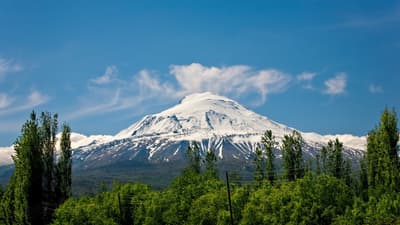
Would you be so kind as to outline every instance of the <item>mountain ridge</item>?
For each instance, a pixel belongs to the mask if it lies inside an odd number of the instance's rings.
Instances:
[[[208,92],[191,94],[185,97],[176,105],[159,113],[146,116],[114,135],[92,135],[88,136],[77,133],[71,133],[72,148],[75,150],[73,156],[75,161],[82,163],[90,161],[112,161],[131,160],[139,157],[143,160],[156,161],[169,161],[180,157],[174,157],[183,151],[191,141],[199,142],[203,152],[213,147],[218,153],[219,158],[224,159],[224,152],[230,152],[232,158],[250,158],[252,153],[261,140],[261,135],[267,130],[272,130],[279,146],[284,135],[289,134],[295,129],[274,121],[247,109],[234,100]],[[365,149],[366,141],[365,135],[360,137],[347,134],[339,135],[321,135],[316,133],[299,131],[302,135],[307,146],[305,149],[311,152],[315,152],[330,140],[337,138],[342,141],[347,151],[360,156]],[[1,147],[0,152],[0,165],[12,164],[10,147]],[[230,148],[230,150],[224,151],[224,148]],[[125,159],[117,155],[124,155]]]

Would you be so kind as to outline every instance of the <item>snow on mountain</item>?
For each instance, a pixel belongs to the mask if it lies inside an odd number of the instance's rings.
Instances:
[[[71,137],[74,159],[76,163],[81,164],[86,168],[93,166],[102,166],[123,161],[133,160],[157,162],[162,161],[169,161],[182,158],[185,150],[192,141],[198,142],[202,151],[213,149],[221,159],[249,159],[260,142],[262,133],[271,129],[279,146],[285,134],[291,134],[295,129],[276,122],[264,116],[259,115],[247,109],[235,101],[225,97],[216,95],[209,92],[188,95],[176,105],[160,113],[146,116],[137,122],[113,136],[105,135],[97,135],[87,136],[73,132]],[[312,156],[324,145],[330,140],[337,138],[344,143],[347,156],[354,157],[359,157],[365,149],[366,143],[366,137],[360,137],[349,135],[322,135],[315,133],[300,132],[305,140],[305,153]],[[2,148],[0,152],[0,164],[9,164],[9,148]],[[277,151],[277,156],[279,157],[281,152]]]
[[[9,146],[11,147],[0,147],[0,165],[8,165],[13,163],[12,158],[13,152],[14,154],[14,150],[13,146]]]
[[[268,129],[273,131],[279,146],[284,135],[292,133],[294,129],[257,114],[247,109],[234,100],[207,92],[190,95],[184,98],[175,106],[157,114],[148,115],[132,125],[116,134],[110,141],[102,144],[89,145],[75,150],[75,157],[78,162],[83,162],[87,164],[99,165],[128,160],[168,161],[182,158],[185,150],[192,140],[198,142],[202,151],[213,149],[221,159],[249,159],[260,142],[262,134]],[[301,132],[306,143],[305,148],[306,154],[313,156],[324,145],[330,140],[338,138],[344,143],[348,157],[359,157],[365,148],[367,138],[348,135],[323,135]],[[278,158],[281,152],[277,151]]]
[[[73,149],[89,145],[97,144],[101,144],[107,142],[113,138],[113,136],[109,135],[94,135],[86,136],[82,134],[72,132],[71,135],[71,146]],[[0,165],[8,165],[13,164],[12,155],[14,155],[14,146],[11,146],[7,147],[0,147]],[[57,133],[57,140],[58,138],[56,145],[57,150],[59,149],[59,145],[60,145],[59,141],[61,136],[60,132],[58,135]]]
[[[143,136],[154,135],[178,138],[178,140],[200,140],[208,138],[214,135],[219,136],[258,134],[264,132],[267,128],[272,130],[275,135],[280,136],[293,130],[281,124],[275,122],[246,109],[236,102],[225,97],[219,96],[206,92],[207,93],[194,94],[186,97],[177,105],[158,114],[147,116],[130,127],[122,131],[115,136],[116,139],[122,139],[134,136]]]
[[[73,148],[73,149],[89,145],[96,144],[100,144],[105,143],[113,139],[113,136],[111,135],[94,135],[86,136],[82,134],[72,132],[71,135],[71,148]],[[57,135],[59,141],[60,135],[61,134]],[[59,142],[57,142],[57,146],[59,146]]]
[[[249,137],[253,135],[257,136],[256,140],[252,139],[249,141],[258,142],[262,133],[267,129],[272,130],[274,136],[281,140],[285,134],[290,134],[294,129],[273,121],[266,117],[257,114],[245,108],[241,105],[233,100],[207,92],[206,93],[194,94],[186,97],[177,105],[160,113],[144,117],[143,119],[117,134],[114,139],[120,139],[143,136],[152,136],[167,137],[174,140],[189,140],[200,141],[215,136],[227,136],[232,135]],[[311,133],[301,132],[304,139],[309,142],[325,144],[330,140],[338,138],[348,147],[361,150],[365,149],[366,141],[366,137],[360,137],[346,134],[342,135],[320,135],[316,133]]]

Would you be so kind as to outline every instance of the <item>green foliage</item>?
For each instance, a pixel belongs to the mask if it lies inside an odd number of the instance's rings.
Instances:
[[[264,161],[263,154],[262,150],[258,147],[256,147],[254,158],[255,167],[254,178],[255,183],[257,186],[261,186],[265,176],[264,173]]]
[[[58,198],[58,204],[62,203],[72,195],[71,187],[72,183],[71,184],[72,178],[72,161],[71,142],[70,137],[71,133],[71,129],[68,125],[64,124],[61,135],[60,144],[60,151],[61,149],[59,160],[56,166],[56,175],[55,173],[56,178],[55,193]]]
[[[210,150],[206,152],[206,155],[204,160],[205,166],[205,175],[209,178],[213,179],[217,179],[218,177],[217,159],[217,158],[214,151]]]
[[[318,165],[322,173],[331,175],[335,177],[340,179],[345,177],[345,173],[349,168],[346,169],[345,161],[343,158],[343,143],[341,143],[336,137],[335,141],[330,140],[327,146],[323,146],[321,150],[320,158],[321,162],[321,165]]]
[[[382,114],[380,124],[368,134],[367,143],[367,157],[366,157],[368,172],[368,185],[374,189],[374,194],[379,194],[383,193],[387,190],[400,191],[400,165],[397,145],[399,138],[399,132],[397,128],[397,118],[395,110],[391,112],[386,108]]]
[[[186,151],[185,156],[186,154],[186,158],[189,164],[189,168],[188,169],[192,170],[196,173],[199,174],[201,169],[201,157],[199,148],[197,143],[195,141],[192,145],[191,147],[190,144]]]
[[[304,176],[304,162],[302,154],[303,139],[300,133],[296,131],[292,131],[294,132],[290,135],[284,135],[284,139],[282,141],[282,145],[281,149],[282,151],[283,165],[285,174],[285,178],[289,180],[289,181],[293,181]]]
[[[263,149],[256,149],[254,161],[256,165],[255,182],[248,184],[243,184],[232,178],[235,173],[231,173],[231,197],[234,224],[246,225],[275,224],[400,224],[399,164],[397,149],[398,134],[397,127],[397,119],[394,113],[386,110],[382,113],[381,123],[368,136],[368,149],[365,159],[360,161],[359,173],[353,177],[351,162],[343,158],[343,145],[337,139],[328,143],[317,156],[316,171],[311,171],[311,160],[306,167],[302,155],[302,146],[303,140],[299,132],[284,136],[282,145],[284,177],[280,180],[275,171],[273,150],[274,140],[271,132],[267,131],[262,138]],[[226,225],[231,224],[226,183],[218,179],[217,157],[213,151],[207,151],[203,156],[195,142],[186,152],[188,165],[172,182],[169,187],[162,190],[155,190],[146,185],[137,183],[114,184],[109,192],[104,187],[102,192],[96,195],[77,198],[68,198],[71,189],[64,189],[57,185],[62,183],[68,185],[70,174],[70,129],[65,125],[61,137],[61,154],[52,176],[57,178],[55,184],[56,196],[60,195],[67,199],[55,212],[53,224],[136,224],[155,225],[159,224],[190,225],[209,224]],[[36,176],[43,181],[41,187],[46,190],[48,165],[45,160],[52,148],[52,125],[48,126],[47,122],[39,125],[34,116],[24,125],[23,135],[17,140],[15,161],[17,169],[4,192],[0,191],[2,199],[1,203],[0,224],[41,224],[31,222],[33,217],[32,204],[32,186],[38,181],[32,181],[28,176]],[[42,168],[42,177],[31,171]],[[48,139],[42,139],[41,133],[47,133]],[[34,154],[42,157],[42,161],[35,158]],[[33,160],[38,164],[32,165]]]
[[[53,213],[60,203],[70,196],[70,193],[58,196],[56,191],[61,184],[56,183],[58,172],[63,172],[65,171],[55,169],[55,149],[58,120],[57,113],[53,116],[49,113],[42,113],[39,120],[36,116],[35,112],[32,112],[29,120],[22,126],[22,133],[15,143],[15,154],[13,157],[15,168],[14,173],[1,200],[2,212],[2,219],[7,224],[48,224],[51,222]],[[68,148],[64,147],[60,158],[65,158],[63,153],[70,151],[70,147]],[[71,183],[69,175],[69,183],[64,183],[65,187],[70,189]],[[69,141],[69,136],[63,138],[65,143]]]
[[[267,130],[262,137],[261,142],[264,148],[265,153],[266,157],[266,166],[265,164],[266,170],[266,177],[270,183],[271,184],[273,184],[276,178],[274,162],[275,158],[274,152],[275,142],[275,138],[272,134],[272,130]]]

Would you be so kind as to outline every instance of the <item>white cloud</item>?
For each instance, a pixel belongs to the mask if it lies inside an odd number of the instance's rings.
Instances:
[[[14,99],[8,101],[12,101],[6,106],[2,108],[0,106],[0,116],[4,115],[8,115],[14,113],[20,112],[28,110],[32,110],[33,108],[44,104],[48,102],[49,98],[48,96],[44,95],[38,91],[37,90],[33,90],[26,98],[25,100],[14,101]],[[17,97],[14,98],[17,99]],[[14,104],[10,104],[13,103],[15,103]],[[16,103],[13,102],[18,102]]]
[[[144,95],[158,95],[163,94],[161,95],[168,96],[172,97],[176,95],[177,95],[177,90],[174,89],[171,84],[167,83],[168,82],[162,83],[156,77],[156,76],[149,71],[147,70],[141,70],[137,75],[135,80],[140,88],[141,88],[141,93]]]
[[[0,109],[2,109],[7,107],[13,102],[13,98],[12,100],[8,95],[4,93],[0,93]]]
[[[193,63],[189,65],[174,65],[170,66],[170,74],[172,74],[178,83],[178,95],[183,96],[191,93],[198,92],[210,91],[218,94],[239,96],[243,94],[258,93],[262,103],[267,99],[268,94],[275,93],[282,91],[286,88],[291,78],[290,76],[280,71],[272,69],[256,70],[248,66],[242,65],[238,65],[223,67],[207,67],[197,63]]]
[[[338,95],[344,93],[347,83],[347,75],[344,73],[339,73],[334,77],[328,80],[326,80],[324,84],[325,84],[326,88],[325,93],[331,95]]]
[[[13,60],[4,58],[0,58],[0,79],[2,79],[5,75],[9,73],[22,71],[23,69],[21,65],[17,63]]]
[[[33,107],[44,104],[45,103],[49,100],[49,97],[45,95],[44,95],[38,91],[37,90],[33,90],[29,95],[27,99],[28,99],[27,106]]]
[[[249,95],[257,95],[258,99],[256,103],[260,104],[265,102],[269,95],[275,93],[282,92],[289,86],[292,76],[275,69],[267,69],[257,70],[245,65],[238,65],[218,67],[212,66],[208,67],[197,63],[193,63],[188,65],[170,65],[168,77],[160,77],[156,72],[149,70],[141,70],[130,79],[124,79],[117,77],[115,73],[111,76],[107,75],[107,69],[104,77],[111,78],[91,79],[89,83],[87,93],[80,97],[80,105],[66,117],[72,119],[97,114],[133,109],[140,104],[140,111],[152,104],[156,104],[163,102],[175,101],[180,98],[192,93],[210,91],[214,93],[234,97],[243,97]],[[118,71],[115,65],[111,71]]]
[[[107,66],[105,72],[102,76],[92,79],[91,78],[91,82],[95,83],[96,84],[101,85],[108,84],[116,80],[117,74],[118,74],[118,70],[116,66],[112,65],[111,66]]]
[[[378,93],[382,93],[383,91],[383,90],[382,86],[377,85],[373,84],[372,83],[369,87],[370,94],[371,93],[375,94]]]
[[[120,91],[118,88],[111,99],[106,99],[106,102],[88,104],[84,104],[79,107],[79,110],[75,110],[67,115],[65,118],[68,119],[72,119],[98,113],[102,113],[106,112],[113,111],[112,109],[116,107],[120,100]]]
[[[300,81],[310,81],[314,79],[316,77],[317,73],[304,72],[302,73],[298,75],[297,74],[297,79]]]

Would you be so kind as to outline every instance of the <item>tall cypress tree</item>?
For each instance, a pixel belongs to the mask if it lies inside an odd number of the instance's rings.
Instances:
[[[14,148],[15,152],[13,159],[15,167],[14,173],[2,198],[2,206],[5,217],[6,224],[41,225],[50,223],[55,208],[57,208],[60,202],[58,199],[59,195],[55,194],[56,187],[55,176],[57,172],[55,168],[55,148],[57,128],[57,115],[53,116],[49,113],[42,113],[39,121],[36,116],[35,112],[32,112],[29,120],[23,125],[21,136],[16,140]],[[67,196],[70,196],[70,176],[71,155],[66,150],[71,148],[61,147],[62,151],[60,158],[64,161],[69,161],[69,170],[62,172],[70,174],[64,178],[66,187],[69,191]],[[69,137],[70,129],[67,129],[66,135],[62,138],[62,143],[68,143],[63,146],[70,146],[70,142]]]
[[[215,152],[212,150],[208,150],[206,153],[205,160],[204,158],[205,168],[205,173],[207,178],[215,179],[219,178],[218,177],[217,158]]]
[[[274,164],[275,156],[273,151],[275,146],[275,138],[272,134],[272,132],[271,130],[267,130],[262,137],[262,143],[265,151],[266,159],[266,177],[269,181],[271,185],[272,184],[274,183],[276,174],[275,173],[275,168]]]
[[[70,139],[71,131],[70,127],[64,123],[62,130],[60,144],[60,155],[59,160],[57,164],[56,177],[56,184],[55,191],[57,198],[57,204],[61,204],[70,197],[72,193],[71,189],[72,171],[71,173],[72,167],[72,160],[71,143]]]
[[[283,138],[281,150],[282,150],[283,165],[285,173],[285,177],[290,181],[294,181],[295,179],[300,178],[304,176],[304,162],[302,154],[303,139],[300,133],[296,131],[292,131],[294,132],[290,135],[284,135],[284,140]]]
[[[32,112],[29,120],[23,125],[22,134],[17,140],[15,144],[15,155],[13,158],[15,166],[14,179],[14,183],[12,188],[14,188],[14,219],[16,224],[44,224],[43,217],[43,201],[42,203],[43,195],[42,181],[43,175],[43,165],[41,148],[42,142],[39,132],[39,128],[36,113]]]
[[[262,150],[258,147],[256,147],[255,152],[254,159],[255,167],[254,176],[254,180],[257,186],[260,186],[265,177],[264,172],[264,159]]]
[[[304,141],[301,135],[298,131],[293,131],[292,137],[293,139],[293,145],[295,157],[295,173],[296,179],[301,178],[304,176],[305,172],[305,168],[302,150],[302,147],[304,143]]]
[[[57,202],[55,194],[55,160],[56,140],[56,136],[58,128],[58,115],[55,113],[53,117],[49,112],[42,112],[41,117],[41,127],[40,132],[42,143],[42,154],[44,166],[43,180],[44,184],[43,196],[44,198],[44,223],[47,224],[51,222],[52,214],[57,205]]]
[[[197,143],[195,142],[191,144],[193,145],[191,147],[189,144],[188,148],[185,153],[187,159],[189,164],[189,169],[190,169],[197,174],[200,174],[201,170],[201,157],[199,148]]]
[[[368,185],[379,192],[390,190],[395,191],[400,191],[400,168],[397,143],[399,139],[399,132],[397,126],[397,117],[394,109],[390,112],[386,107],[383,113],[382,113],[379,125],[368,134],[367,143],[367,155]]]

